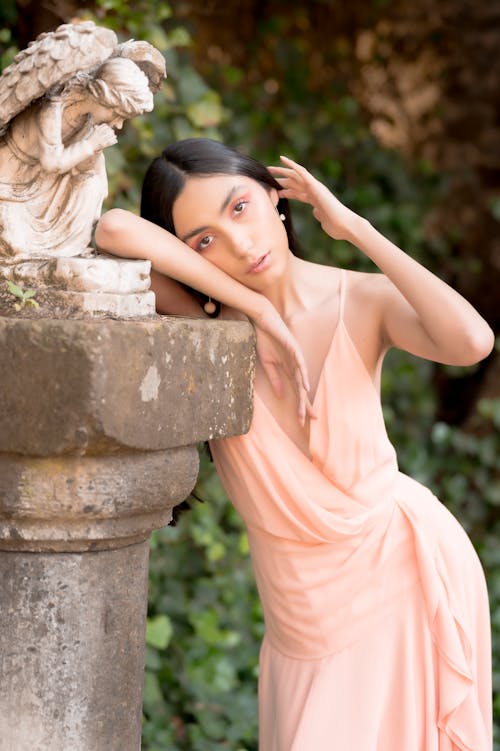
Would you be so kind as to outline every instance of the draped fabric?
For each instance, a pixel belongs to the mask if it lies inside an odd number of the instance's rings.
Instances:
[[[211,442],[211,450],[223,485],[245,522],[266,628],[260,656],[259,691],[260,751],[489,751],[491,747],[491,666],[488,600],[482,568],[467,535],[454,517],[430,491],[398,470],[395,452],[386,433],[379,396],[343,320],[346,273],[342,274],[339,322],[331,342],[313,402],[318,419],[311,422],[309,456],[305,455],[281,428],[256,391],[252,427],[247,435]]]

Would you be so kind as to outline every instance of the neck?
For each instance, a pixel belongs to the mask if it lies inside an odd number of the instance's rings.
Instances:
[[[280,314],[284,321],[286,322],[296,313],[303,310],[307,307],[307,302],[304,287],[304,283],[303,266],[308,263],[294,256],[290,251],[287,261],[285,269],[281,276],[276,280],[266,289],[262,293],[274,306]]]

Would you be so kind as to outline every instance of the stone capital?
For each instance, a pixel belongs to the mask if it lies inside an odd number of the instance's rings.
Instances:
[[[253,329],[249,323],[237,321],[211,321],[178,317],[159,317],[143,321],[0,318],[0,451],[38,457],[71,454],[83,455],[124,450],[145,450],[156,451],[194,444],[205,440],[245,433],[249,429],[254,362]]]

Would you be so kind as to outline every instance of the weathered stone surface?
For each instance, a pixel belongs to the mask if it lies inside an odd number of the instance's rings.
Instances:
[[[254,339],[251,325],[243,322],[222,322],[157,316],[148,320],[67,320],[0,317],[0,751],[139,751],[140,747],[149,532],[169,522],[172,506],[188,495],[195,483],[198,461],[195,443],[208,438],[242,433],[249,428],[254,364]]]
[[[245,433],[248,429],[251,417],[251,400],[254,366],[254,339],[252,326],[246,322],[197,320],[178,317],[160,317],[149,321],[36,320],[0,318],[0,451],[38,456],[94,453],[101,450],[112,451],[122,448],[157,450],[192,444],[206,439]]]
[[[140,751],[148,554],[148,543],[144,543],[107,552],[76,554],[27,554],[13,552],[1,554],[0,596],[0,747],[1,751]]]
[[[67,456],[39,458],[0,454],[0,550],[49,551],[77,551],[105,549],[124,546],[147,538],[152,530],[167,525],[171,519],[171,508],[188,496],[195,484],[199,465],[198,453],[195,445],[162,451],[150,452],[129,452],[98,456]]]
[[[39,307],[25,306],[22,313],[22,318],[39,319],[41,315],[61,319],[100,319],[112,317],[124,319],[155,316],[155,297],[153,291],[125,294],[95,291],[91,292],[79,292],[68,290],[43,288],[37,288],[37,293],[35,299]],[[4,288],[0,288],[0,314],[4,317],[19,317],[19,313],[16,307],[18,301]]]
[[[56,318],[135,318],[156,317],[154,292],[150,291],[150,262],[113,258],[103,255],[90,254],[85,257],[33,259],[29,261],[0,264],[0,316],[30,318],[34,319],[51,317]],[[24,290],[33,290],[35,294],[32,299],[36,304],[29,302],[19,310],[19,300],[9,290],[7,282],[12,282]]]
[[[111,257],[93,253],[86,256],[48,258],[8,264],[0,264],[0,279],[9,280],[27,287],[58,289],[86,292],[90,291],[109,292],[120,294],[138,293],[149,290],[151,263],[145,260],[134,260]]]

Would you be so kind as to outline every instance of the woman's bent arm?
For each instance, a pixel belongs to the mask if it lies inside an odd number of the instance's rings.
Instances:
[[[259,321],[266,314],[270,304],[263,296],[239,283],[173,235],[155,224],[122,209],[112,209],[103,215],[98,222],[95,235],[97,245],[104,251],[124,257],[145,259],[150,260],[154,270],[176,280],[243,312],[259,325]]]
[[[309,388],[307,369],[301,350],[277,311],[268,299],[235,280],[176,237],[162,228],[123,209],[112,209],[101,217],[97,226],[95,236],[98,247],[105,251],[124,257],[150,260],[154,271],[176,280],[218,300],[228,306],[244,313],[257,325],[257,352],[265,372],[275,392],[279,397],[283,392],[282,376],[286,375],[293,385],[297,395],[299,420],[303,425],[307,414],[313,414],[307,395]],[[164,310],[168,303],[165,299],[160,308]]]
[[[361,250],[380,268],[392,285],[386,283],[383,298],[382,319],[385,337],[388,343],[429,359],[452,365],[468,365],[479,361],[489,354],[494,344],[494,335],[490,327],[470,303],[456,291],[386,238],[366,221],[359,218],[351,226],[351,242]]]

